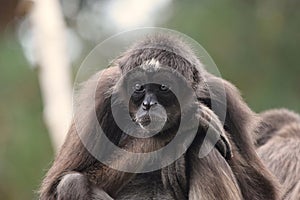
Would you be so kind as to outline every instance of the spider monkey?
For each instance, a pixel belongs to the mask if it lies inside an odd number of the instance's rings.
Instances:
[[[40,200],[69,199],[180,199],[189,199],[193,200],[202,199],[242,199],[269,200],[279,199],[279,193],[277,183],[256,155],[254,144],[250,131],[252,124],[256,123],[257,117],[243,101],[237,89],[230,83],[207,72],[195,54],[182,38],[164,34],[147,37],[138,42],[114,60],[108,68],[92,76],[83,87],[78,102],[78,108],[64,144],[56,157],[52,166],[43,181],[40,191]],[[142,169],[146,168],[153,163],[154,158],[144,159],[142,155],[134,160],[128,157],[113,151],[103,140],[104,137],[119,148],[131,153],[147,153],[159,150],[173,141],[181,123],[185,124],[176,141],[173,151],[184,151],[179,157],[175,159],[167,153],[163,155],[164,160],[175,160],[167,165],[153,171],[138,173],[134,173],[117,169],[118,167]],[[217,107],[226,105],[226,116],[224,126],[220,121],[219,117],[211,108],[211,101],[217,101]],[[86,146],[86,141],[101,158],[108,161],[109,165],[103,163],[94,157]],[[212,146],[211,150],[204,158],[199,158],[199,150],[204,146]],[[113,112],[117,117],[131,120],[130,125],[117,123]],[[220,101],[220,88],[225,88],[226,102]],[[192,135],[189,130],[196,128],[196,134]],[[133,137],[131,133],[135,134],[142,137]],[[100,125],[102,132],[96,128]],[[213,86],[209,91],[208,84]],[[97,149],[106,149],[104,152]]]

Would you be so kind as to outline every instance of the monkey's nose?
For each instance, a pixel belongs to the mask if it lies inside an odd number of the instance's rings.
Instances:
[[[145,100],[144,102],[143,100],[142,107],[144,110],[148,110],[153,106],[157,104],[157,102],[155,101],[149,101]]]
[[[149,110],[151,106],[150,104],[151,103],[147,101],[143,101],[142,106],[143,110]]]

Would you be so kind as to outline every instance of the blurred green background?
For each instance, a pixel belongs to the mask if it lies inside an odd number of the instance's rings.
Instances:
[[[178,1],[173,1],[165,9],[171,11],[163,22],[158,19],[156,25],[176,30],[186,34],[200,43],[209,53],[217,65],[223,77],[236,85],[240,90],[244,98],[251,108],[257,112],[276,107],[285,107],[300,112],[300,11],[300,1],[292,0],[267,0],[263,1],[247,0],[240,1],[234,0],[217,1],[213,0],[197,1]],[[43,106],[36,72],[25,58],[21,47],[14,33],[8,28],[3,31],[0,41],[0,178],[0,199],[32,199],[36,198],[34,193],[53,158],[53,152],[48,134],[44,124],[42,114]],[[80,64],[81,60],[73,61],[74,69]],[[92,46],[93,42],[85,42]]]

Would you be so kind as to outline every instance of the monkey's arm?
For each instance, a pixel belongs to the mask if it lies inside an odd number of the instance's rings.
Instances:
[[[207,200],[230,199],[240,200],[243,199],[241,193],[239,186],[236,180],[233,172],[230,167],[225,160],[215,148],[206,156],[202,158],[198,158],[198,151],[195,149],[191,149],[188,153],[188,162],[190,167],[189,182],[189,193],[188,195],[190,200],[207,199]]]
[[[81,138],[97,138],[98,132],[96,128],[99,121],[94,117],[95,110],[100,109],[100,119],[103,124],[109,123],[110,118],[105,115],[105,107],[108,106],[111,89],[120,77],[120,70],[116,67],[112,67],[98,73],[86,82],[84,86],[81,90],[81,94],[77,100],[76,110],[74,110],[74,118],[64,143],[57,155],[52,165],[43,181],[39,192],[41,200],[53,200],[58,198],[57,187],[66,174],[72,174],[76,171],[75,176],[72,175],[65,178],[65,183],[71,183],[71,185],[75,182],[77,186],[82,188],[81,190],[73,191],[73,195],[83,195],[83,199],[89,199],[91,188],[86,179],[81,175],[77,177],[78,173],[82,174],[89,168],[94,165],[97,161],[86,148]],[[70,184],[61,184],[59,188],[64,188],[67,192]],[[112,127],[110,135],[116,134],[118,130]],[[105,126],[104,129],[105,132],[109,127]],[[116,140],[117,138],[110,137],[113,139],[111,140]],[[68,181],[74,179],[77,181]],[[71,195],[71,191],[67,193]]]
[[[147,164],[149,162],[142,159],[133,159],[132,157],[121,154],[115,152],[111,152],[111,156],[109,158],[109,166],[104,165],[100,162],[95,163],[83,172],[74,172],[70,171],[63,175],[57,187],[57,199],[92,199],[109,200],[116,196],[119,191],[135,176],[135,173],[129,173],[113,169],[121,166],[125,168],[130,169],[134,171],[134,169],[138,170]],[[128,140],[125,147],[123,149],[127,151],[136,152],[145,152],[152,151],[157,148],[159,148],[157,141],[147,139],[143,140],[132,140]]]
[[[255,151],[253,140],[253,126],[258,120],[257,115],[246,105],[237,89],[230,83],[220,78],[214,76],[210,74],[205,74],[205,83],[211,88],[208,90],[202,89],[197,92],[197,96],[201,101],[210,102],[214,101],[214,108],[221,108],[225,106],[225,120],[224,128],[230,137],[233,151],[233,158],[227,161],[238,182],[243,198],[248,199],[280,199],[280,190],[277,182],[258,157]],[[224,113],[215,112],[220,117],[224,117]],[[225,93],[225,102],[224,99],[224,91]]]
[[[232,141],[228,137],[219,119],[214,112],[204,105],[200,104],[197,116],[199,120],[199,126],[197,134],[187,153],[187,162],[190,167],[189,191],[188,195],[190,200],[205,199],[226,199],[235,199],[237,200],[242,199],[241,192],[233,172],[226,161],[232,159],[233,150],[231,145]],[[202,153],[210,150],[207,155]]]
[[[193,139],[192,144],[186,153],[173,163],[162,169],[162,180],[165,186],[171,193],[175,199],[201,199],[205,197],[204,199],[217,199],[220,189],[224,193],[224,197],[228,197],[228,199],[238,199],[240,192],[232,172],[224,159],[230,159],[232,154],[230,142],[218,118],[209,108],[202,104],[197,103],[198,109],[196,112],[186,113],[188,117],[184,118],[182,122],[185,126],[182,133],[176,133],[180,135],[181,139],[177,140],[177,147],[174,148],[175,151],[184,148],[187,146],[186,141],[191,141],[187,137],[191,135],[191,132],[197,131],[196,137]],[[199,154],[200,148],[212,151],[204,158],[199,158]],[[208,189],[210,183],[214,183],[219,174],[220,179],[217,183],[219,191],[214,187]],[[209,132],[206,131],[210,128]],[[192,124],[187,122],[193,122]]]
[[[121,152],[111,152],[111,155],[106,162],[109,163],[109,167],[99,162],[86,172],[86,175],[91,182],[101,188],[109,194],[114,197],[118,194],[117,193],[137,174],[133,172],[141,171],[145,166],[152,162],[152,158],[145,156],[141,155],[133,156],[130,154],[125,154]],[[156,140],[155,138],[149,138],[143,139],[139,138],[133,138],[129,137],[124,143],[127,144],[121,148],[127,152],[138,153],[145,153],[154,151],[164,146],[165,145],[165,141]],[[121,168],[134,173],[132,173],[116,170]]]

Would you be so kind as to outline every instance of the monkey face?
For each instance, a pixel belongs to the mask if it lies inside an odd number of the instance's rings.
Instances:
[[[180,124],[182,108],[186,108],[189,104],[188,101],[192,95],[187,92],[191,93],[185,80],[173,69],[164,67],[153,69],[153,66],[149,65],[144,65],[126,74],[123,78],[122,82],[123,98],[124,102],[128,101],[129,109],[129,113],[133,121],[137,124],[144,130],[157,133],[179,124]],[[185,102],[183,106],[180,102]]]
[[[129,109],[133,118],[133,120],[137,123],[143,128],[150,131],[157,131],[161,130],[166,126],[170,126],[174,120],[180,116],[180,106],[175,95],[172,92],[167,84],[147,84],[143,85],[140,83],[135,83],[133,86],[134,90],[131,96],[130,101],[130,105]]]

